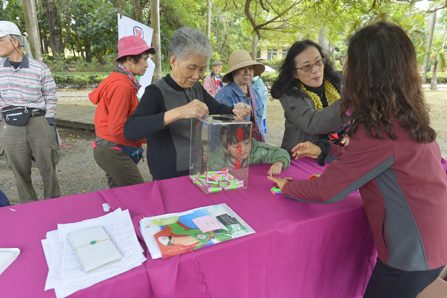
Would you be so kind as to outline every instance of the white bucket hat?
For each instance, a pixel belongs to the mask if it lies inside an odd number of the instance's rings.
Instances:
[[[253,60],[251,56],[247,51],[243,50],[238,50],[234,52],[229,56],[228,65],[229,63],[229,69],[223,78],[223,81],[227,83],[230,82],[228,75],[232,73],[234,71],[238,69],[243,68],[247,66],[253,66],[254,70],[254,76],[259,76],[265,70],[265,66],[264,65]]]
[[[21,36],[21,33],[18,27],[13,23],[9,21],[0,21],[0,38],[9,35],[16,35]]]

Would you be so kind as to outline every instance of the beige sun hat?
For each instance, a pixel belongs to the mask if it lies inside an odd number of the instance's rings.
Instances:
[[[261,74],[265,70],[265,66],[264,65],[253,60],[251,56],[247,51],[243,50],[238,50],[234,52],[229,56],[228,65],[229,63],[229,69],[225,75],[223,76],[222,80],[227,83],[231,81],[228,78],[231,73],[236,70],[248,66],[253,66],[254,70],[254,76],[257,76]]]

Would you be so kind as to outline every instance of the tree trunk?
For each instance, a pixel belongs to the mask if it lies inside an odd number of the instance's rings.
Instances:
[[[40,41],[40,34],[38,26],[36,8],[34,0],[22,0],[22,3],[25,17],[25,21],[28,35],[30,39],[29,41],[31,46],[31,51],[35,59],[41,61],[42,59],[42,53]]]
[[[72,52],[74,59],[74,61],[78,61],[77,60],[76,52],[74,47],[72,47]]]
[[[95,54],[96,59],[97,59],[99,64],[104,65],[105,63],[103,59],[104,55],[104,53],[103,52]]]
[[[92,61],[92,57],[91,46],[90,44],[86,44],[85,49],[85,53],[86,57],[85,58],[87,63],[91,63]]]
[[[434,65],[433,74],[432,74],[430,90],[437,90],[437,68],[438,62],[435,62]]]
[[[66,4],[64,8],[66,12],[65,13],[65,21],[67,25],[66,24],[65,33],[65,39],[62,40],[62,47],[64,51],[66,47],[66,42],[69,40],[71,32],[72,15],[70,9],[71,0],[66,0],[65,3]]]
[[[43,53],[44,55],[48,55],[49,53],[49,46],[47,40],[42,39],[42,35],[41,38]]]
[[[209,39],[211,39],[211,26],[212,8],[212,4],[211,0],[207,0],[207,6],[206,23],[206,34]]]
[[[257,61],[256,60],[257,58],[258,42],[258,36],[255,32],[252,37],[252,56],[253,60]]]
[[[56,60],[64,59],[64,49],[62,43],[61,33],[61,29],[59,23],[59,16],[56,4],[56,0],[47,0],[47,13],[46,11],[48,22],[49,30],[50,44],[52,49],[53,55]]]
[[[141,14],[140,1],[136,0],[135,2],[134,0],[134,20],[138,22],[140,22],[141,16]]]
[[[134,0],[134,12],[135,18],[134,18],[137,22],[141,22],[143,11],[146,5],[148,4],[149,0]]]
[[[208,38],[211,42],[211,24],[212,8],[212,4],[211,0],[207,0],[207,6],[206,23],[206,34]],[[209,72],[209,63],[208,63],[206,68],[206,72]]]
[[[319,29],[319,44],[322,49],[324,54],[329,57],[330,57],[329,41],[328,40],[325,33],[326,33],[327,29],[326,27]]]
[[[433,34],[436,21],[436,11],[432,13],[429,36],[427,47],[427,53],[425,57],[424,67],[422,81],[424,84],[427,82],[427,74],[429,67],[429,60],[431,47],[433,38]]]
[[[80,40],[77,38],[75,38],[75,41],[77,45],[78,53],[79,53],[81,58],[85,60],[86,59],[83,48],[81,45]]]
[[[151,8],[151,24],[153,31],[152,42],[152,46],[155,48],[156,52],[153,56],[155,67],[153,77],[153,81],[155,81],[162,78],[161,54],[160,29],[160,25],[159,4],[159,0],[151,0],[150,6]]]

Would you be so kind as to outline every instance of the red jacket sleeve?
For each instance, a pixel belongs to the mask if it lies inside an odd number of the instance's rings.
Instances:
[[[125,86],[125,88],[121,85],[116,84],[109,93],[114,95],[109,98],[107,106],[109,112],[108,117],[108,124],[109,134],[116,138],[121,139],[125,142],[124,135],[124,124],[129,116],[133,113],[132,102],[135,98],[136,94],[132,89]]]

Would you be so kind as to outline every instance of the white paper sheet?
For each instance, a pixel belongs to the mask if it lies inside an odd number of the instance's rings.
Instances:
[[[127,271],[142,264],[147,259],[142,255],[143,250],[137,239],[128,210],[123,211],[119,209],[104,216],[70,224],[58,224],[58,230],[47,232],[47,239],[41,240],[49,269],[45,289],[46,290],[55,288],[56,297],[65,297],[77,291]],[[88,274],[84,272],[66,236],[71,232],[98,225],[103,226],[109,236],[123,256],[123,260],[117,263]]]

